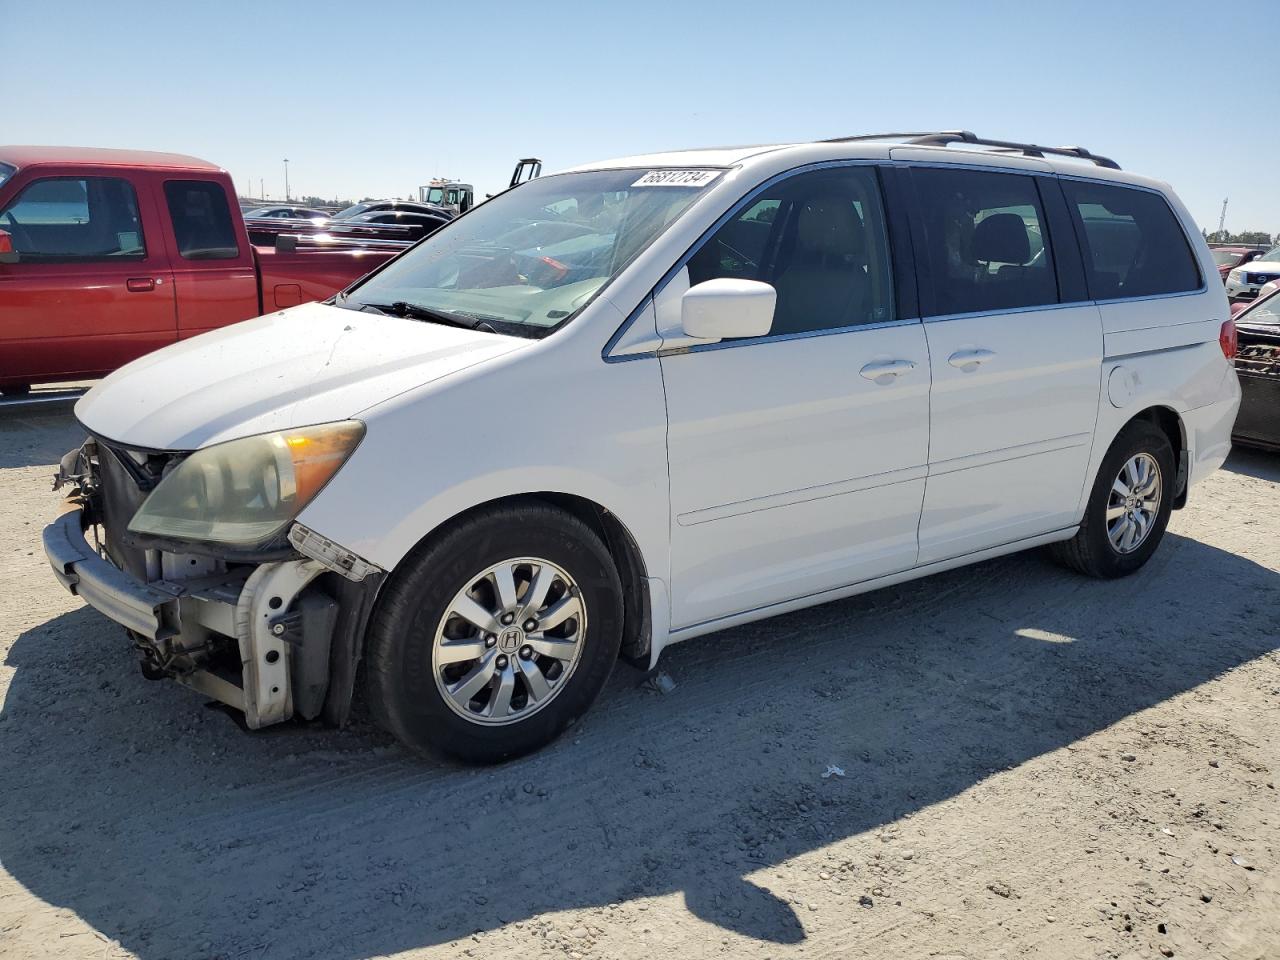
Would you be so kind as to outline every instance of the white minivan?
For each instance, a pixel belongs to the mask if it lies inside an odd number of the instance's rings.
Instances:
[[[408,744],[486,762],[542,746],[588,709],[619,657],[649,668],[669,643],[1042,544],[1085,575],[1123,577],[1145,564],[1192,485],[1224,462],[1239,399],[1229,307],[1211,254],[1189,214],[1165,184],[1130,174],[1086,150],[992,141],[961,131],[676,152],[597,163],[527,182],[468,212],[326,303],[304,305],[200,336],[133,362],[98,384],[75,407],[89,440],[60,466],[75,505],[44,531],[45,550],[61,583],[129,631],[148,677],[170,677],[240,709],[254,728],[296,717],[344,723],[360,688],[376,718]]]

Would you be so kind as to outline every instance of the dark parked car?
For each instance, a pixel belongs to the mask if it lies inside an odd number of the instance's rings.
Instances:
[[[331,216],[333,220],[349,220],[366,214],[386,212],[407,212],[440,216],[451,219],[453,214],[442,206],[414,201],[392,200],[363,201],[346,208]]]
[[[451,219],[447,214],[435,211],[427,212],[404,210],[389,210],[364,213],[353,217],[331,221],[328,226],[329,232],[339,235],[352,229],[364,226],[398,226],[407,228],[406,235],[408,239],[417,240],[442,226]]]
[[[1235,364],[1242,390],[1241,404],[1233,432],[1233,439],[1238,443],[1280,451],[1280,290],[1260,298],[1235,318],[1238,342]]]
[[[291,206],[264,206],[244,210],[243,217],[247,219],[255,218],[278,219],[329,219],[329,214],[323,211],[310,208]]]

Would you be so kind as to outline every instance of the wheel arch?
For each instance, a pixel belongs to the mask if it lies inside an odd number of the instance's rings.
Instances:
[[[1174,452],[1177,474],[1175,481],[1175,495],[1172,505],[1173,509],[1181,509],[1186,503],[1189,484],[1188,479],[1189,449],[1185,423],[1177,411],[1168,405],[1152,405],[1137,413],[1124,424],[1116,436],[1132,423],[1140,421],[1150,423],[1166,435]]]
[[[555,491],[533,491],[495,497],[472,505],[444,520],[420,538],[389,574],[389,582],[404,568],[406,559],[426,549],[456,526],[477,515],[499,508],[532,502],[549,505],[579,519],[601,537],[613,560],[622,584],[624,618],[622,658],[646,669],[653,641],[653,629],[647,564],[636,538],[621,519],[605,506],[584,496]]]

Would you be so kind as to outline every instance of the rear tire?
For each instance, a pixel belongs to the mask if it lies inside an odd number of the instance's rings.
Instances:
[[[376,720],[410,747],[471,762],[492,763],[527,753],[553,740],[589,708],[606,683],[620,650],[623,618],[620,581],[610,554],[598,535],[578,518],[535,500],[488,511],[463,521],[404,562],[381,598],[370,628],[367,673],[370,706]]]
[[[1051,551],[1056,560],[1085,575],[1106,579],[1126,576],[1140,569],[1155,552],[1167,527],[1175,492],[1176,469],[1173,450],[1165,433],[1146,421],[1136,421],[1126,426],[1113,442],[1098,471],[1078,533],[1070,540],[1052,545]]]

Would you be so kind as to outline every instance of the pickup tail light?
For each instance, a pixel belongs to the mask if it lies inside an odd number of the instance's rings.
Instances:
[[[1220,330],[1219,343],[1225,358],[1229,360],[1234,360],[1237,354],[1238,342],[1237,330],[1234,320],[1228,319],[1222,323]]]

